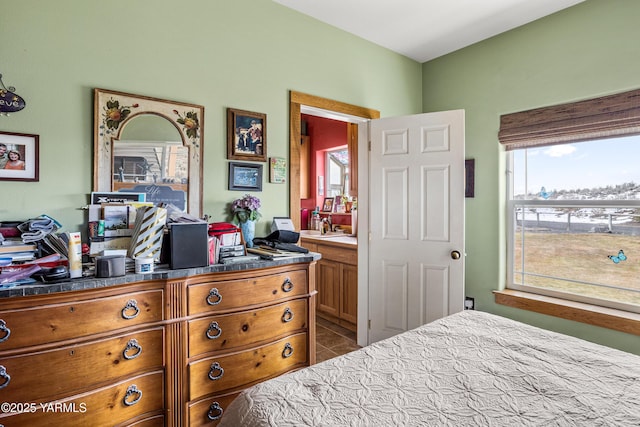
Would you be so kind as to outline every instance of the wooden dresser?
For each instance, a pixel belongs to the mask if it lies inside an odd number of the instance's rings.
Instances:
[[[174,274],[158,280],[156,273],[149,279],[90,289],[0,299],[0,402],[9,402],[0,409],[0,426],[75,425],[110,426],[187,426],[216,425],[225,408],[242,389],[269,378],[315,363],[315,260],[308,261],[229,271],[215,271],[181,277]]]

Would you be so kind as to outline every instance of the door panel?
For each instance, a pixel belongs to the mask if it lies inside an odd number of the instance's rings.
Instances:
[[[464,309],[464,259],[452,260],[451,251],[464,252],[464,110],[373,120],[370,127],[371,145],[369,178],[370,186],[369,296],[369,344]]]

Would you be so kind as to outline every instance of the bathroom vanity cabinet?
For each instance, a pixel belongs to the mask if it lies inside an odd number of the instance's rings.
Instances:
[[[321,254],[321,259],[317,262],[316,273],[316,281],[318,293],[317,300],[317,315],[351,330],[356,332],[357,318],[357,299],[358,291],[357,264],[357,241],[355,237],[345,236],[319,237],[308,234],[302,234],[301,245],[311,251]]]

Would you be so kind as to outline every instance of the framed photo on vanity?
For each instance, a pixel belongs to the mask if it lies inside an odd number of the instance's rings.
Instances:
[[[334,198],[332,197],[326,197],[324,200],[323,206],[322,208],[322,212],[333,212],[334,202]]]
[[[39,135],[4,132],[0,132],[0,180],[13,181],[39,181]]]
[[[227,108],[227,140],[228,150],[227,157],[231,160],[242,160],[267,162],[266,131],[266,114]]]

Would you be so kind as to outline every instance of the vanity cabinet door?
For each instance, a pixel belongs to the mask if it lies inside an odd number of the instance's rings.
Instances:
[[[327,261],[322,259],[318,261],[316,269],[317,275],[317,286],[318,290],[317,299],[317,310],[330,315],[338,317],[340,308],[340,264],[334,261]]]
[[[340,310],[339,317],[342,319],[357,325],[357,299],[358,275],[357,266],[345,264],[341,264],[340,297]]]

